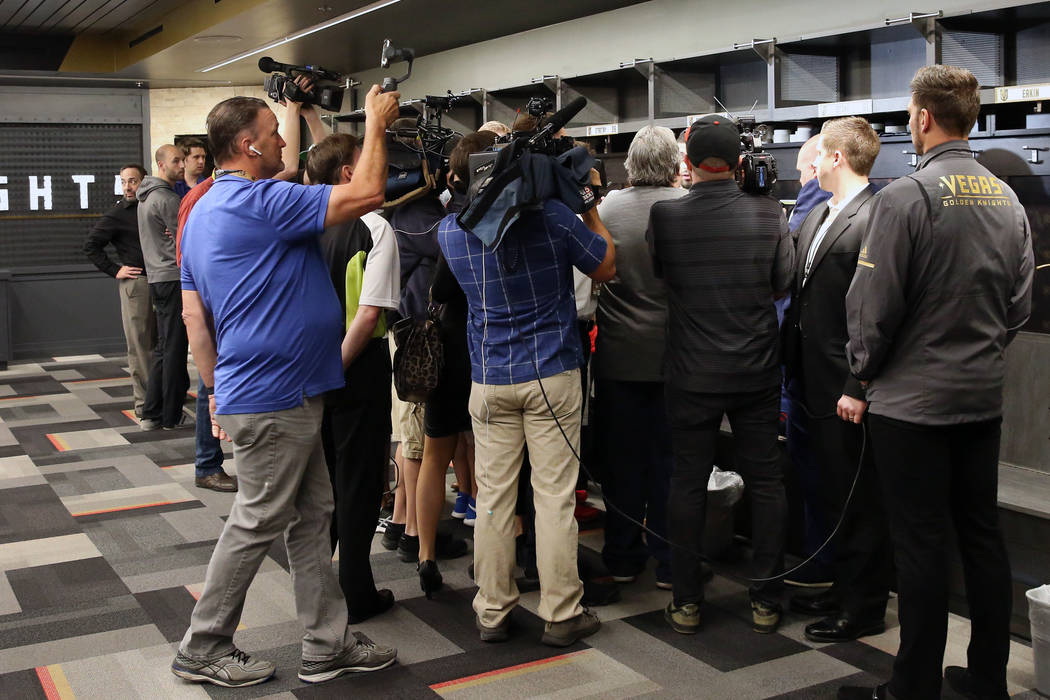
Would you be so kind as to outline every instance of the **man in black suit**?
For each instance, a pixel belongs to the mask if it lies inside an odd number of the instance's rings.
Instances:
[[[834,585],[818,595],[794,596],[790,606],[797,612],[825,616],[805,629],[807,639],[830,643],[882,632],[891,573],[887,530],[870,449],[864,449],[862,420],[867,406],[863,387],[851,376],[844,349],[848,338],[844,299],[851,283],[875,191],[867,178],[880,148],[878,136],[863,117],[847,117],[824,123],[814,164],[821,189],[834,193],[831,199],[813,208],[799,231],[792,305],[784,329],[784,364],[802,393],[803,414],[808,420],[814,458],[820,473],[822,508],[829,533],[841,515],[856,476],[852,499],[836,538]]]

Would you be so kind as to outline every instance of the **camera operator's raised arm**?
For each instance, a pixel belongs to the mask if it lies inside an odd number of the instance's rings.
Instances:
[[[612,237],[599,216],[597,206],[593,206],[581,215],[583,222],[589,229],[603,238],[607,244],[606,252],[602,261],[596,269],[587,276],[598,282],[607,282],[616,276],[615,253],[615,246]],[[591,183],[596,186],[600,185],[600,176],[596,170],[591,169]]]
[[[399,92],[382,92],[378,85],[373,85],[365,99],[365,131],[361,155],[350,183],[333,187],[328,203],[325,221],[325,227],[344,222],[374,210],[383,204],[387,175],[387,152],[385,130],[399,115]]]

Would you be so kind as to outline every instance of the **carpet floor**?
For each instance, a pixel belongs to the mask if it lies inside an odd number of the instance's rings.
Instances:
[[[887,632],[855,642],[828,646],[805,641],[802,628],[811,620],[787,614],[779,632],[763,636],[752,631],[746,588],[730,566],[720,567],[708,588],[699,635],[682,637],[669,629],[661,615],[671,593],[657,589],[651,567],[633,583],[621,586],[621,601],[596,609],[604,624],[599,634],[564,650],[539,644],[538,592],[523,594],[511,642],[492,645],[480,642],[472,620],[473,583],[467,574],[470,556],[440,563],[447,587],[432,600],[423,599],[414,568],[374,543],[372,561],[377,583],[393,590],[399,603],[388,613],[355,627],[356,634],[399,647],[398,664],[381,672],[349,676],[311,687],[297,680],[301,631],[296,619],[285,555],[277,543],[251,586],[236,641],[243,650],[278,664],[276,678],[262,685],[233,690],[190,684],[174,677],[168,669],[202,584],[206,566],[234,497],[195,488],[193,425],[170,431],[141,432],[131,411],[131,387],[123,359],[94,355],[12,365],[0,375],[0,698],[320,698],[630,698],[833,698],[839,684],[872,685],[888,677],[898,640],[895,603],[891,600]],[[1009,674],[1013,697],[1035,700],[1032,649],[1026,642],[1013,640]],[[945,664],[964,664],[969,621],[952,615]],[[594,557],[604,539],[599,525],[581,529],[581,551]],[[226,471],[237,472],[229,454]]]

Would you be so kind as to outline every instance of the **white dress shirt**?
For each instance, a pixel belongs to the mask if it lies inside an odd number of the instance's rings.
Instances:
[[[845,196],[837,205],[832,203],[833,199],[828,201],[828,213],[813,239],[808,250],[804,270],[803,287],[808,280],[815,256],[828,230],[840,212],[861,192],[869,186],[866,182]]]

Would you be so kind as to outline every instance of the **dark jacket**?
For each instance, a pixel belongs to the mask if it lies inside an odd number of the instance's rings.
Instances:
[[[802,186],[797,196],[796,201],[789,218],[789,227],[793,234],[797,234],[803,222],[811,211],[818,205],[830,199],[831,193],[820,189],[818,179],[814,177]]]
[[[870,185],[852,199],[833,221],[816,251],[808,279],[805,279],[805,266],[811,244],[829,212],[828,202],[822,201],[813,208],[800,227],[795,259],[795,275],[792,290],[793,301],[782,329],[782,348],[787,377],[800,382],[806,407],[813,415],[824,415],[834,412],[838,400],[843,394],[860,399],[866,398],[860,382],[850,374],[845,349],[848,338],[846,321],[845,298],[857,267],[857,259],[875,193],[874,187]]]
[[[89,232],[83,247],[84,253],[97,268],[114,278],[122,265],[144,269],[143,257],[139,238],[137,212],[138,201],[124,199],[112,209],[102,216]],[[116,264],[106,253],[105,248],[111,243],[121,264]]]
[[[175,238],[177,233],[180,198],[168,182],[158,177],[146,176],[142,181],[136,194],[140,204],[138,208],[138,223],[140,239],[146,270],[150,283],[177,281],[181,278],[176,258]]]
[[[435,192],[430,194],[397,207],[385,215],[396,233],[400,263],[402,295],[397,317],[425,320],[429,297],[429,292],[440,250],[437,241],[438,224],[447,214]],[[397,320],[389,318],[390,326]]]
[[[867,392],[871,413],[916,424],[944,425],[983,421],[1001,416],[1005,347],[1030,315],[1034,262],[1030,229],[1026,214],[1013,191],[974,159],[965,140],[938,145],[924,156],[915,174],[893,182],[876,196],[858,260],[858,267],[846,301],[849,336],[847,354],[853,376],[870,382]]]
[[[772,197],[743,193],[733,180],[694,184],[687,195],[651,205],[647,235],[656,275],[663,278],[667,286],[668,314],[664,380],[690,392],[737,393],[765,390],[780,385],[777,320],[773,295],[790,289],[795,253],[782,206]]]

